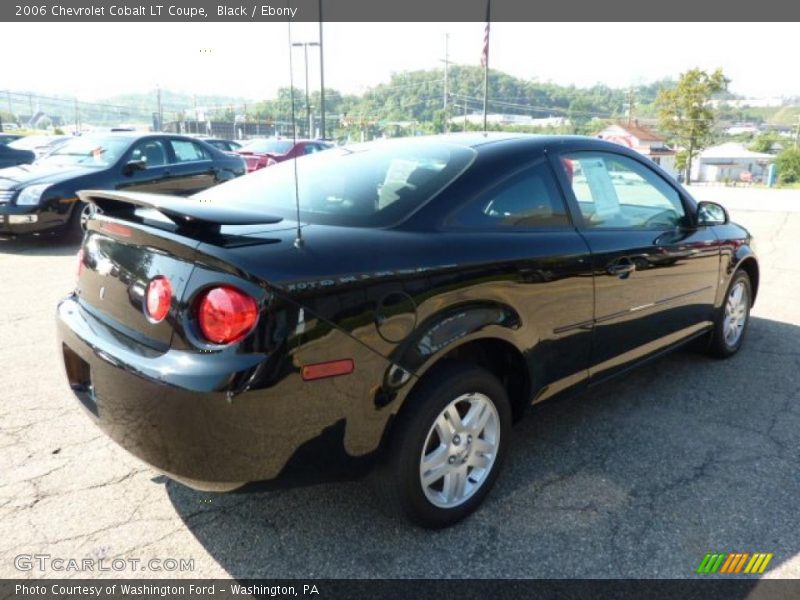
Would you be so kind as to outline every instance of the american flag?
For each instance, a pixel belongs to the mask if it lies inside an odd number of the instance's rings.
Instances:
[[[483,49],[481,55],[481,66],[486,68],[488,64],[489,54],[490,23],[488,20],[487,20],[485,28],[484,37]]]

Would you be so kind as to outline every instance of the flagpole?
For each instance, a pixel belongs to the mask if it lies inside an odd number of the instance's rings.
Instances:
[[[485,36],[485,49],[484,72],[484,87],[483,110],[483,131],[487,133],[487,120],[488,98],[488,87],[489,65],[489,47],[490,25],[491,16],[490,11],[490,6],[491,0],[487,0],[487,12]]]

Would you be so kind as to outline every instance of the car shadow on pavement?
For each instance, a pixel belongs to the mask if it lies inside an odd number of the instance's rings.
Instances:
[[[166,487],[175,509],[206,550],[233,578],[327,577],[452,577],[501,578],[505,577],[678,578],[692,577],[706,552],[774,552],[770,571],[800,552],[795,520],[800,508],[797,437],[800,426],[800,326],[753,317],[742,352],[725,362],[684,350],[659,359],[628,374],[573,397],[539,404],[514,428],[513,445],[506,467],[485,505],[465,522],[444,531],[426,531],[384,515],[366,481],[352,481],[249,494],[211,494],[194,491],[169,480]]]
[[[17,254],[51,256],[65,256],[77,253],[81,242],[80,236],[74,235],[66,235],[59,237],[48,235],[36,236],[0,237],[0,255],[10,255]]]

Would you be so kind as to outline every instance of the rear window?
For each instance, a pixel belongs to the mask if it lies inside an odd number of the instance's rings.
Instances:
[[[295,165],[297,170],[301,222],[347,226],[368,227],[386,226],[401,220],[444,188],[471,163],[475,151],[468,148],[443,143],[387,141],[329,150],[293,160],[285,161],[199,193],[195,197],[207,201],[263,209],[264,213],[291,219],[296,219],[295,194]]]
[[[242,151],[261,153],[280,154],[284,154],[290,151],[294,144],[292,140],[263,139],[256,139],[248,142],[241,147]]]

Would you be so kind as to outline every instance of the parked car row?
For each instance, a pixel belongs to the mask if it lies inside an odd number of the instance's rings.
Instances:
[[[42,135],[24,136],[9,134],[0,134],[0,169],[20,165],[33,163],[36,159],[46,155],[61,144],[69,140],[70,136],[48,136]]]
[[[189,195],[230,179],[289,159],[315,153],[333,147],[329,143],[315,140],[255,139],[243,144],[227,139],[161,134],[142,134],[121,129],[110,133],[79,136],[7,136],[6,143],[0,142],[0,236],[47,232],[58,234],[81,230],[81,213],[85,217],[87,208],[76,193],[83,188],[135,191],[180,195]]]

